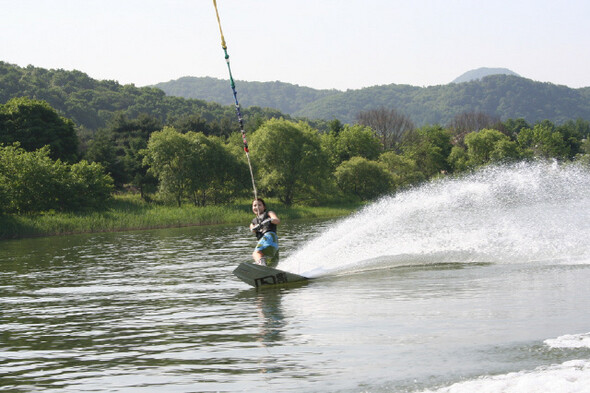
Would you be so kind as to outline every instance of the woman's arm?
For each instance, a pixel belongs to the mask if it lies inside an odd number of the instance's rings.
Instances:
[[[280,220],[274,211],[269,211],[268,214],[271,220],[271,223],[277,225],[279,225],[281,221]]]

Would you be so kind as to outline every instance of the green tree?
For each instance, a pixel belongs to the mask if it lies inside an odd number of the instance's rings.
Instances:
[[[189,187],[191,191],[191,198],[195,204],[203,206],[208,203],[218,204],[230,202],[239,197],[249,195],[251,187],[250,176],[246,162],[240,158],[244,155],[241,149],[236,149],[224,142],[222,138],[211,136],[203,138],[203,134],[192,134],[202,146],[201,157],[198,161],[200,167],[195,169],[194,174]]]
[[[575,157],[576,162],[582,163],[589,167],[590,167],[590,139],[586,138],[582,141],[580,149],[581,152]]]
[[[330,132],[332,133],[322,135],[322,145],[324,149],[328,153],[333,169],[343,162],[349,160],[353,157],[363,157],[369,160],[376,160],[383,149],[383,145],[372,130],[371,128],[359,125],[352,125],[354,126],[345,125],[343,129],[338,133]]]
[[[467,152],[468,160],[467,165],[473,167],[487,164],[491,162],[509,160],[513,160],[519,158],[518,147],[516,142],[510,141],[509,137],[496,130],[490,129],[484,129],[478,132],[471,132],[465,136],[465,144],[467,147]]]
[[[2,178],[8,193],[9,204],[6,209],[10,212],[23,214],[54,209],[58,206],[58,198],[66,193],[62,186],[65,182],[66,174],[65,168],[60,161],[53,161],[49,156],[49,147],[47,146],[32,152],[28,152],[19,147],[18,144],[1,148],[1,159],[2,163],[0,166],[3,170]]]
[[[98,208],[103,207],[105,202],[111,197],[112,185],[112,178],[104,173],[103,168],[97,164],[89,164],[85,161],[76,164],[70,165],[59,160],[54,161],[49,156],[49,150],[48,145],[33,152],[26,152],[16,144],[8,147],[0,146],[0,189],[4,190],[5,212],[24,214],[53,210],[76,210]]]
[[[265,123],[253,134],[250,142],[251,154],[256,167],[261,189],[267,193],[277,196],[281,202],[290,205],[298,200],[320,195],[328,180],[329,172],[328,158],[322,149],[319,133],[304,122],[296,123],[282,119],[271,119]]]
[[[75,162],[78,157],[78,149],[79,141],[74,128],[74,123],[70,120],[60,116],[46,101],[34,100],[24,97],[10,99],[6,104],[0,106],[0,144],[11,145],[18,141],[21,147],[28,151],[34,151],[46,145],[50,147],[50,158],[59,159],[69,162]]]
[[[332,120],[328,122],[328,127],[329,133],[337,135],[344,129],[344,126],[341,121],[337,119]]]
[[[162,123],[155,117],[145,114],[141,114],[134,120],[123,114],[117,114],[109,123],[107,127],[98,131],[91,142],[85,156],[88,161],[101,163],[107,169],[114,179],[116,187],[121,188],[126,184],[130,184],[138,188],[144,197],[144,189],[156,187],[153,177],[147,173],[147,168],[142,165],[143,157],[139,152],[147,147],[147,142],[152,132],[162,129]]]
[[[467,170],[469,165],[467,160],[469,159],[467,154],[466,149],[458,145],[454,145],[452,149],[447,160],[452,171],[455,172],[459,172]]]
[[[103,209],[111,197],[114,186],[112,177],[106,173],[102,165],[95,163],[88,163],[85,159],[72,165],[69,170],[69,181],[67,184],[67,190],[64,196],[64,205],[69,210],[87,210],[92,209],[96,210]]]
[[[569,158],[572,159],[581,152],[581,147],[584,139],[590,135],[590,122],[578,118],[576,121],[570,120],[561,125],[556,127],[556,131],[561,132],[569,150]]]
[[[341,190],[347,195],[352,195],[362,200],[370,200],[382,195],[392,189],[392,178],[385,164],[369,160],[363,157],[354,157],[339,165],[335,172],[336,181]]]
[[[151,134],[144,156],[143,164],[149,166],[149,171],[159,179],[161,192],[165,195],[169,195],[174,199],[178,206],[181,206],[183,197],[188,191],[191,180],[192,171],[198,167],[198,163],[194,162],[196,158],[194,146],[189,134],[181,134],[172,127],[164,127],[163,131],[157,131]]]
[[[149,140],[147,149],[142,152],[144,159],[143,163],[149,166],[149,171],[157,177],[160,183],[160,190],[164,196],[171,196],[179,207],[185,197],[191,200],[194,204],[203,206],[210,202],[215,203],[228,202],[243,194],[245,179],[249,178],[245,164],[232,153],[230,146],[226,146],[219,137],[207,137],[203,133],[190,131],[184,134],[171,127],[165,127],[162,131],[154,132]]]
[[[391,176],[393,189],[396,189],[413,185],[425,180],[425,177],[418,167],[417,163],[412,159],[406,156],[397,153],[393,151],[388,151],[381,154],[378,161],[385,165]]]
[[[530,125],[522,117],[517,119],[509,119],[503,122],[503,126],[506,131],[507,135],[514,139],[515,139],[521,130],[530,128]]]
[[[402,139],[401,148],[403,155],[415,161],[419,168],[426,178],[429,178],[440,173],[440,172],[449,170],[449,166],[447,159],[452,149],[451,138],[449,132],[438,126],[427,126],[407,132]]]
[[[10,201],[9,199],[9,195],[5,181],[2,177],[0,174],[0,177],[0,215],[5,214],[7,210],[8,205]],[[0,173],[3,171],[0,168]]]
[[[117,188],[121,188],[127,178],[125,167],[122,156],[118,155],[118,149],[115,143],[115,138],[112,130],[106,129],[101,129],[95,134],[94,138],[90,141],[88,149],[84,157],[90,162],[100,163],[112,177]]]
[[[549,159],[547,158],[566,159],[571,157],[571,153],[570,146],[564,138],[561,132],[555,130],[555,126],[549,121],[544,121],[537,124],[531,129],[524,129],[518,134],[517,141],[525,156],[532,156]]]

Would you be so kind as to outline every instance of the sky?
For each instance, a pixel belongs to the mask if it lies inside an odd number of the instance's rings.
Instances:
[[[467,71],[482,67],[507,68],[526,78],[577,88],[590,86],[590,1],[583,0],[235,0],[216,0],[235,81],[279,81],[320,89],[358,89],[375,85],[402,84],[425,86],[446,84]],[[18,65],[81,71],[96,79],[143,86],[190,76],[229,79],[212,0],[0,0],[0,61]]]

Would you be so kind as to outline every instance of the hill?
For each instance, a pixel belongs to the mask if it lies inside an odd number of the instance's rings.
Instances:
[[[471,70],[454,79],[451,83],[458,83],[469,82],[475,80],[480,80],[487,76],[494,75],[508,75],[521,76],[516,73],[508,69],[504,68],[491,68],[484,67],[472,70]]]
[[[538,82],[515,75],[488,75],[479,80],[437,86],[423,87],[392,84],[345,91],[331,90],[319,90],[281,82],[237,82],[238,95],[246,121],[252,121],[247,127],[254,127],[266,118],[279,116],[304,118],[321,121],[337,119],[344,123],[354,122],[358,112],[379,107],[393,108],[409,116],[416,125],[437,124],[446,125],[457,115],[467,112],[483,112],[503,120],[522,118],[532,124],[546,119],[558,124],[579,118],[590,121],[590,87],[575,89],[564,86]],[[194,121],[207,123],[207,127],[215,130],[215,134],[231,130],[235,124],[235,113],[229,81],[210,78],[197,78],[187,77],[149,87],[138,88],[133,85],[121,85],[115,81],[98,81],[79,71],[49,70],[32,66],[21,67],[0,61],[0,104],[7,102],[10,98],[22,96],[44,100],[80,127],[92,131],[104,126],[119,113],[133,119],[142,114],[148,114],[167,124],[193,115]]]
[[[242,106],[254,106],[275,108],[285,113],[295,113],[310,103],[326,97],[340,93],[338,90],[319,90],[277,81],[273,82],[250,82],[237,80],[236,85],[239,101]],[[168,95],[216,102],[223,105],[234,105],[234,100],[231,90],[229,81],[210,77],[191,77],[187,76],[167,82],[159,83],[153,86],[162,90]]]
[[[87,134],[92,134],[120,115],[133,119],[141,115],[148,115],[165,124],[181,121],[188,123],[198,124],[200,129],[214,134],[222,134],[235,130],[235,107],[202,100],[168,96],[160,89],[152,87],[137,87],[133,85],[123,85],[111,80],[94,80],[81,71],[50,70],[31,66],[21,67],[0,61],[0,104],[4,104],[12,98],[21,97],[43,100],[47,102],[62,115],[74,121],[78,129]],[[257,124],[264,119],[284,115],[276,111],[252,107],[243,109],[244,117]]]
[[[467,73],[456,79],[476,79],[467,82],[425,87],[392,84],[345,91],[329,90],[318,90],[280,82],[236,82],[240,104],[275,108],[296,117],[327,120],[338,119],[345,123],[353,122],[360,111],[379,107],[394,108],[406,114],[419,126],[427,124],[448,124],[455,115],[467,112],[483,112],[501,119],[522,118],[531,123],[547,119],[559,124],[569,120],[579,118],[590,120],[590,87],[579,89],[535,81],[521,77],[506,69],[479,69]],[[168,94],[214,101],[226,104],[233,103],[228,80],[186,77],[178,80],[155,85]],[[487,73],[494,75],[481,76]]]
[[[477,81],[421,88],[417,87],[398,85],[377,86],[348,92],[318,100],[293,114],[297,116],[328,118],[332,116],[344,122],[351,121],[359,110],[383,106],[394,108],[408,115],[417,125],[432,124],[448,124],[455,115],[467,112],[481,112],[498,117],[503,120],[523,118],[531,124],[547,119],[557,124],[573,119],[580,118],[590,120],[590,88],[577,89],[546,83],[537,82],[520,77],[509,75],[492,75]]]

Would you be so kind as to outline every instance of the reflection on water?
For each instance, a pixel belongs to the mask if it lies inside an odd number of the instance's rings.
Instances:
[[[285,326],[284,317],[281,308],[280,299],[280,290],[275,289],[271,289],[266,291],[262,291],[257,295],[255,300],[258,313],[261,323],[261,330],[259,336],[259,341],[265,346],[272,346],[276,343],[280,342],[282,338],[281,334]]]

